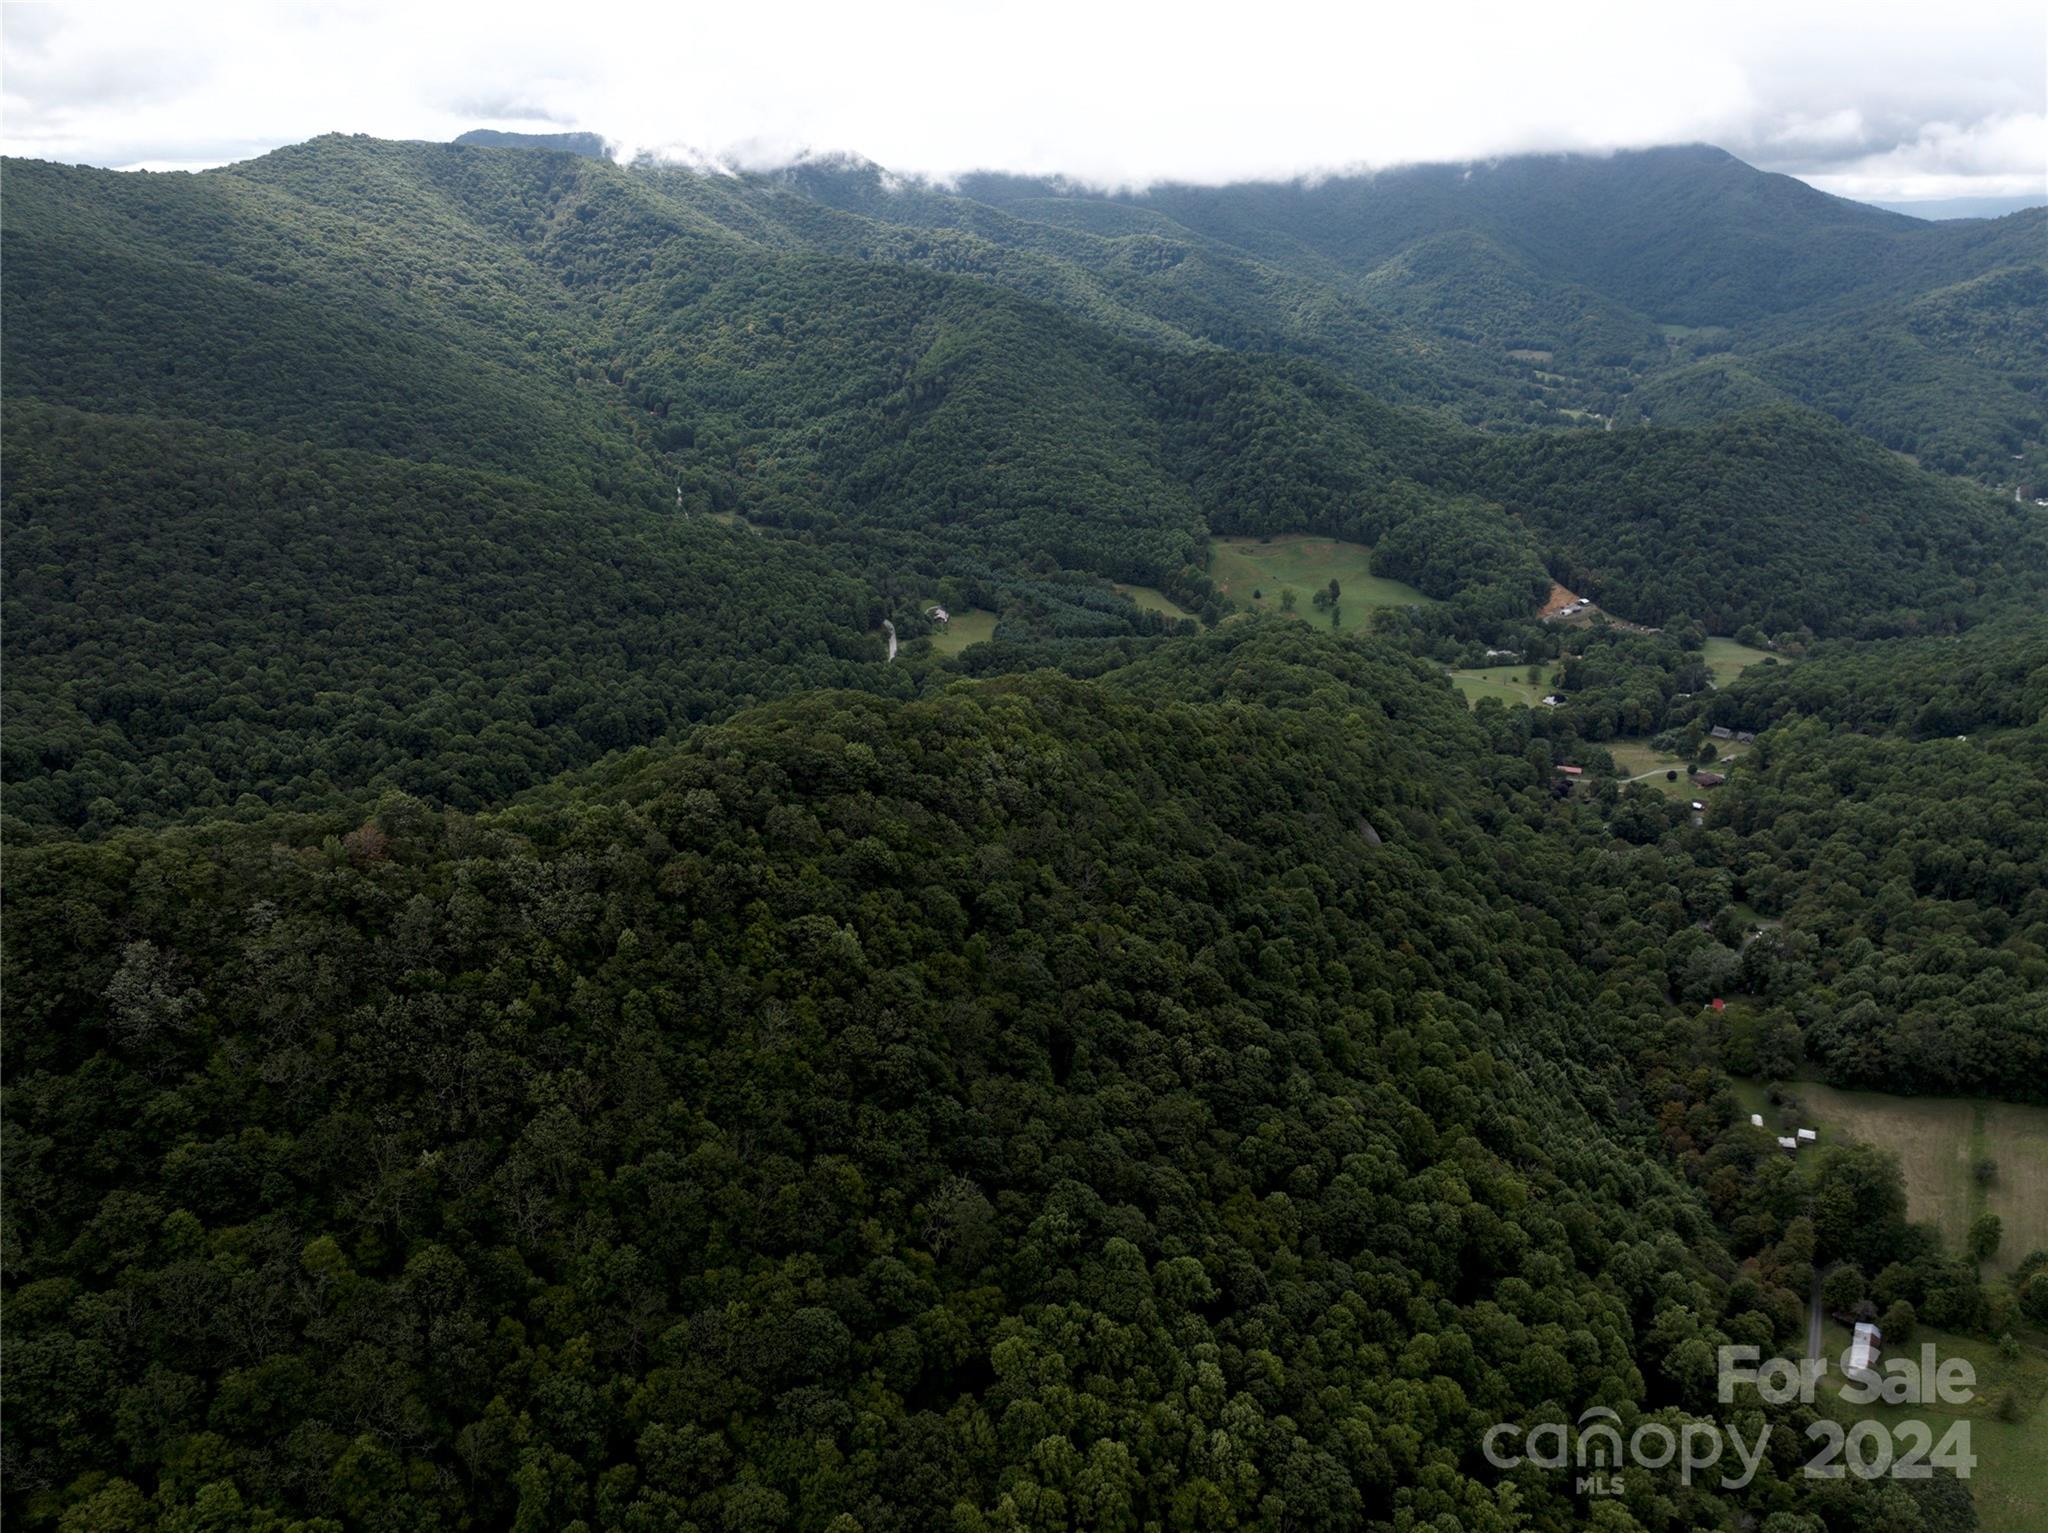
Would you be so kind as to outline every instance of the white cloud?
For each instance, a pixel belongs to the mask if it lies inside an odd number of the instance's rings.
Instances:
[[[1914,138],[1846,162],[1838,169],[1808,177],[1824,190],[1861,200],[1905,201],[1968,196],[2048,196],[2048,118],[2046,114],[2014,114],[1975,123],[1932,122],[1923,125]]]
[[[758,165],[805,149],[854,151],[895,169],[943,176],[976,167],[1062,173],[1106,183],[1281,176],[1340,167],[1707,139],[1766,166],[1842,187],[2002,190],[2043,175],[2044,25],[2035,0],[1948,0],[1937,11],[1880,0],[1580,9],[1499,4],[1389,8],[1300,4],[1133,6],[1065,1],[998,9],[934,3],[611,7],[585,25],[556,4],[299,6],[5,6],[0,132],[8,152],[113,165],[216,163],[331,130],[441,139],[473,126],[587,128],[632,147],[689,146],[696,155]]]

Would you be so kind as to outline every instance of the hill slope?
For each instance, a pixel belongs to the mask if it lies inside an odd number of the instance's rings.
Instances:
[[[1478,164],[1422,166],[1283,184],[1160,188],[1108,197],[1056,183],[970,177],[961,188],[1019,216],[1053,217],[1047,210],[1085,207],[1092,223],[1203,237],[1289,272],[1349,291],[1495,366],[1508,349],[1524,353],[1523,388],[1556,404],[1690,421],[1780,398],[1827,410],[1890,447],[1927,451],[1929,465],[2006,484],[2048,483],[2048,328],[2037,322],[2038,285],[2048,274],[2048,211],[2037,209],[1997,219],[1929,223],[1830,197],[1787,177],[1762,174],[1718,150],[1695,146],[1599,156],[1528,156]],[[1733,352],[1765,388],[1728,394],[1686,380],[1697,355]],[[1900,309],[1922,305],[1975,311],[1965,331],[1930,316],[1900,320]]]
[[[1985,601],[2037,590],[2041,539],[2020,507],[1979,501],[1782,410],[1727,429],[1484,438],[1364,393],[1334,329],[1283,337],[1278,315],[1318,310],[1313,282],[1195,235],[1145,257],[1147,234],[1085,232],[845,167],[727,179],[542,152],[334,138],[199,176],[140,176],[11,165],[3,289],[8,313],[8,600],[33,620],[8,675],[10,811],[20,823],[90,827],[396,787],[469,808],[745,703],[825,683],[899,692],[916,682],[883,671],[882,619],[913,641],[940,584],[999,616],[998,637],[1043,644],[1136,642],[1166,625],[1110,589],[1112,581],[1164,588],[1213,622],[1227,609],[1205,572],[1209,534],[1315,531],[1372,545],[1378,570],[1449,604],[1429,621],[1468,640],[1532,613],[1553,574],[1585,584],[1620,616],[1843,633],[1954,627]],[[1459,234],[1404,255],[1403,303],[1438,316],[1475,308],[1463,263],[1481,257],[1517,326],[1572,312],[1524,253]],[[1400,394],[1461,387],[1413,355],[1389,372]],[[1925,309],[1987,345],[1996,324],[1936,295]],[[1580,334],[1593,350],[1627,316],[1592,306]],[[1208,312],[1241,314],[1243,329],[1208,336]]]
[[[804,1525],[978,1531],[1056,1506],[1114,1507],[1125,1520],[1341,1526],[1497,1521],[1505,1493],[1475,1453],[1487,1423],[1586,1408],[1712,1411],[1714,1344],[1768,1336],[1791,1300],[1752,1281],[1738,1292],[1699,1199],[1646,1155],[1603,1003],[1554,917],[1561,843],[1481,807],[1482,739],[1452,690],[1385,650],[1254,624],[1114,686],[1041,677],[967,687],[915,704],[822,695],[756,712],[516,813],[470,823],[398,799],[340,840],[318,819],[33,850],[13,858],[9,1056],[13,1275],[9,1500],[18,1515],[171,1518],[234,1505],[363,1525]],[[1531,1475],[1512,1504],[1543,1521],[1572,1515],[1568,1479]],[[1726,1496],[1669,1483],[1680,1525],[1718,1522]],[[1770,1470],[1740,1500],[1802,1506],[1819,1492]]]

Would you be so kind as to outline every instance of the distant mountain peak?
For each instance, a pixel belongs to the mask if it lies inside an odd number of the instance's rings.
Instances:
[[[613,158],[602,135],[588,132],[537,134],[475,128],[460,135],[452,141],[463,146],[567,153],[600,160]]]

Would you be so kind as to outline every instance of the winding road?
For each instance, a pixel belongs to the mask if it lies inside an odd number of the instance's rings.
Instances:
[[[893,662],[897,653],[898,643],[896,630],[892,620],[884,619],[882,624],[887,634],[887,650],[886,661]]]

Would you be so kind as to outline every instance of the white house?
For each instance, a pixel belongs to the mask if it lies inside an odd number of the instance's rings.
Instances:
[[[1798,1128],[1795,1135],[1799,1140],[1810,1142],[1817,1140],[1817,1132],[1810,1128]]]
[[[1759,1128],[1764,1126],[1764,1119],[1762,1114],[1751,1114],[1750,1119],[1751,1125]]]
[[[1851,1372],[1868,1372],[1873,1370],[1880,1354],[1882,1334],[1877,1326],[1868,1322],[1858,1322],[1854,1327],[1851,1347],[1846,1369]]]
[[[1779,1136],[1776,1141],[1779,1148],[1795,1152],[1800,1142],[1795,1137],[1787,1136]]]
[[[949,622],[949,612],[942,606],[934,605],[928,609],[925,614],[930,621],[943,625]]]

